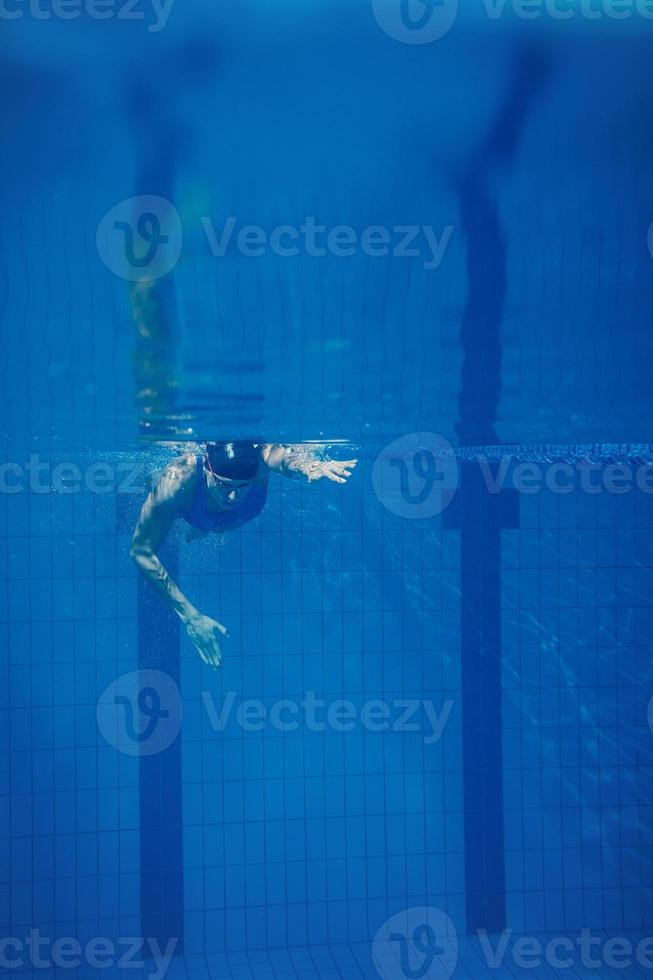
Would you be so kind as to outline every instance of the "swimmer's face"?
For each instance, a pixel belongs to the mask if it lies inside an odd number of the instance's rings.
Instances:
[[[204,471],[207,489],[211,497],[216,504],[225,509],[236,505],[240,500],[250,485],[251,481],[243,481],[233,480],[217,475],[211,470],[205,467]]]

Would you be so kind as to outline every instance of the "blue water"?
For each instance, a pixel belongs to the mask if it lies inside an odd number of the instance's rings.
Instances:
[[[566,20],[470,1],[445,31],[453,0],[430,6],[390,0],[239,5],[176,1],[164,22],[144,4],[144,20],[119,15],[46,16],[49,6],[2,8],[0,272],[4,414],[0,476],[0,970],[19,975],[402,980],[409,977],[647,977],[653,968],[653,708],[653,476],[650,319],[653,306],[652,22],[635,3],[623,20],[606,14],[620,3],[570,1]],[[204,666],[174,617],[139,577],[128,555],[131,535],[147,490],[170,458],[205,438],[307,443],[317,456],[360,460],[347,486],[272,478],[263,515],[236,531],[190,543],[176,521],[161,556],[192,602],[230,628],[219,672]],[[443,36],[412,43],[439,22]],[[408,226],[416,254],[400,254]],[[305,228],[324,227],[311,245]]]

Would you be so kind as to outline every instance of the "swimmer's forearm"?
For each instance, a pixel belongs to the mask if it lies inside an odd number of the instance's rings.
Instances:
[[[150,551],[132,548],[131,553],[132,558],[139,570],[161,598],[167,601],[182,621],[186,623],[200,615],[198,611],[183,593],[172,579],[157,555]]]
[[[267,466],[271,469],[284,476],[295,479],[300,479],[304,477],[310,480],[314,477],[319,467],[319,462],[314,455],[304,447],[299,446],[273,446],[264,456]]]
[[[357,459],[343,461],[333,460],[327,457],[321,458],[307,445],[272,445],[264,447],[263,460],[269,468],[285,476],[296,478],[304,477],[310,482],[325,478],[340,484],[346,483],[357,463]]]
[[[315,459],[311,459],[296,457],[291,457],[284,463],[280,472],[285,475],[291,478],[298,479],[304,477],[311,479],[311,474],[315,473],[319,465]]]

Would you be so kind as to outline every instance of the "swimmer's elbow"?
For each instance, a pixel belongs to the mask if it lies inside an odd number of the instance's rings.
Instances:
[[[141,569],[147,565],[152,556],[152,550],[142,544],[132,541],[130,548],[130,556],[135,565]]]

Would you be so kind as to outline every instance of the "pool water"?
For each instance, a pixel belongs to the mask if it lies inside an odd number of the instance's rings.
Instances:
[[[0,489],[0,628],[1,632],[0,969],[22,975],[249,978],[644,977],[653,969],[652,789],[653,445],[650,429],[650,311],[653,304],[649,20],[574,17],[564,22],[462,10],[446,36],[419,44],[388,2],[252,4],[236,12],[195,0],[153,32],[140,20],[22,16],[5,22],[0,74],[13,95],[3,106],[0,275],[5,413]],[[138,575],[128,554],[131,536],[147,490],[173,456],[208,439],[304,443],[318,456],[360,460],[347,486],[272,478],[262,516],[231,533],[190,542],[177,520],[160,556],[193,603],[229,628],[219,671],[204,666],[173,614]]]

